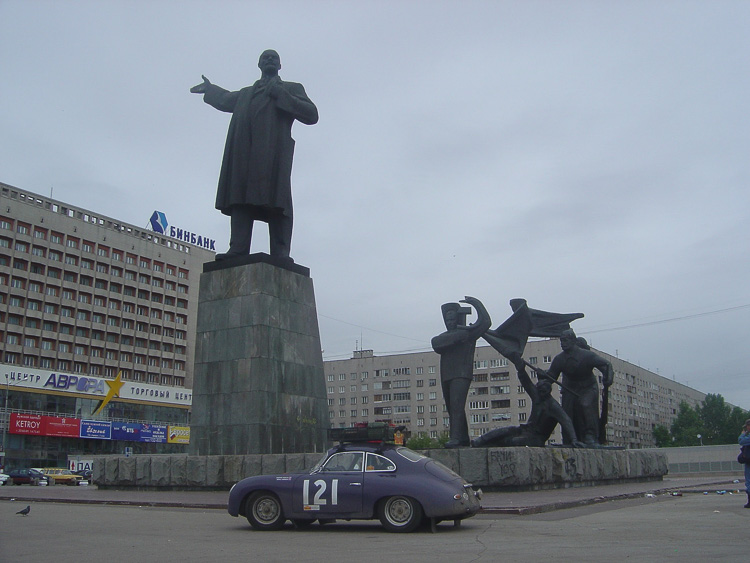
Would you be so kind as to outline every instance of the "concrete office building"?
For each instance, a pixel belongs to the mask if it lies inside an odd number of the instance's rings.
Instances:
[[[357,423],[383,421],[406,426],[413,436],[420,434],[436,438],[449,429],[449,419],[444,405],[440,383],[439,355],[431,351],[380,356],[375,356],[371,350],[355,351],[350,359],[324,361],[325,368],[329,415],[332,427],[345,427]],[[596,350],[602,356],[612,362],[615,372],[614,384],[610,387],[608,438],[609,445],[639,448],[655,446],[652,431],[656,425],[670,426],[677,415],[680,403],[684,401],[694,407],[703,401],[705,394],[610,355]],[[478,346],[475,353],[473,380],[466,405],[470,434],[473,438],[497,427],[517,425],[525,422],[531,410],[531,402],[518,381],[514,366],[490,346]],[[552,360],[561,350],[557,339],[529,341],[523,357],[531,364],[547,370]],[[562,443],[559,425],[550,441],[554,443]],[[559,401],[559,387],[555,386],[552,393]]]
[[[215,259],[207,240],[177,228],[167,236],[62,202],[0,183],[0,383],[3,433],[7,468],[22,466],[65,465],[66,456],[118,452],[129,446],[135,451],[183,451],[191,401],[198,285],[203,263]],[[173,435],[164,441],[165,426],[174,424]],[[153,212],[144,208],[144,224]],[[161,213],[161,227],[167,218]]]

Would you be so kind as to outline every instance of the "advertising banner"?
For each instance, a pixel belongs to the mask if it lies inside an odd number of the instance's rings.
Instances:
[[[80,435],[80,419],[74,418],[67,418],[47,416],[43,416],[43,432],[45,436],[62,437],[71,437],[78,438]]]
[[[168,428],[167,425],[153,424],[142,424],[141,426],[140,441],[142,442],[157,443],[167,443],[167,432]]]
[[[112,426],[111,422],[105,421],[82,420],[80,427],[80,438],[102,439],[107,440],[111,439],[111,434]]]
[[[112,439],[117,440],[140,441],[141,428],[142,424],[138,423],[114,422],[112,424]]]
[[[10,385],[17,389],[29,389],[51,391],[61,394],[73,394],[101,400],[111,394],[112,400],[123,399],[146,403],[153,403],[174,406],[190,406],[192,402],[192,390],[123,380],[118,381],[106,378],[56,372],[36,368],[32,371],[15,371],[15,366],[0,364],[0,372],[4,372]]]
[[[36,415],[17,413],[10,413],[9,433],[14,434],[39,435],[43,435],[43,417],[40,415]]]
[[[183,426],[174,426],[170,425],[169,427],[168,439],[168,443],[183,444],[189,444],[190,440],[190,428]]]

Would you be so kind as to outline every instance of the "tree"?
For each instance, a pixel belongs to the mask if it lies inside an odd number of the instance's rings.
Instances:
[[[694,446],[699,444],[697,436],[703,432],[702,422],[697,411],[690,406],[686,401],[680,403],[678,415],[671,427],[671,432],[674,446]]]
[[[678,414],[670,429],[671,436],[666,436],[660,426],[655,427],[653,433],[655,441],[659,447],[678,446],[695,446],[701,442],[705,445],[734,444],[745,422],[750,416],[750,412],[740,408],[728,405],[720,394],[708,394],[702,403],[695,409],[685,402],[681,402]],[[701,439],[696,437],[701,434]]]
[[[723,437],[726,441],[723,443],[736,443],[739,435],[744,426],[746,420],[750,418],[750,411],[746,411],[738,407],[733,407],[728,422],[728,426]]]
[[[703,443],[707,445],[712,445],[728,443],[726,434],[729,429],[731,407],[727,405],[723,397],[718,394],[708,394],[702,403],[697,409],[702,428],[698,433],[702,434]],[[736,436],[734,436],[729,443],[736,440]]]
[[[407,440],[406,445],[409,449],[418,450],[443,448],[445,444],[449,439],[449,435],[447,432],[443,432],[436,438],[431,438],[424,432],[420,432],[418,435]]]
[[[657,447],[669,447],[673,445],[672,441],[672,437],[669,428],[663,425],[656,425],[653,430],[653,436]]]

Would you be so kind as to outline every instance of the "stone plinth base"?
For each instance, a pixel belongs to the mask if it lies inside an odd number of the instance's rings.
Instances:
[[[526,490],[621,483],[629,481],[660,480],[667,472],[667,458],[663,452],[652,450],[592,450],[561,448],[519,448],[428,450],[422,453],[443,463],[475,485],[490,490]],[[100,456],[95,459],[93,480],[97,485],[114,487],[202,488],[227,489],[242,478],[255,475],[291,472],[311,468],[323,454],[287,454],[205,456],[173,455]]]
[[[293,264],[278,264],[270,256],[257,254],[229,268],[222,262],[208,265],[201,276],[198,314],[190,445],[189,452],[197,456],[257,454],[324,451],[326,443],[326,429],[329,425],[322,357],[313,286],[306,268]],[[159,481],[166,479],[159,470]]]
[[[587,486],[630,481],[661,479],[668,471],[667,456],[659,451],[631,450],[606,450],[547,447],[542,448],[524,447],[507,448],[488,448],[444,450],[430,450],[428,455],[454,470],[471,483],[482,486],[490,490],[528,490],[577,486]]]

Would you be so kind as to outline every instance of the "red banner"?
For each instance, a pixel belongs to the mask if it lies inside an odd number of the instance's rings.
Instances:
[[[39,435],[43,435],[43,417],[40,415],[35,415],[19,413],[11,413],[10,418],[9,433],[14,434]]]
[[[80,437],[80,419],[74,418],[63,418],[59,417],[43,416],[43,432],[45,436],[62,437]]]

